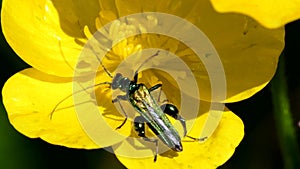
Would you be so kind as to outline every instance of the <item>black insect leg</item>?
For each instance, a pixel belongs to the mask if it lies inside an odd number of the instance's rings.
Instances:
[[[161,102],[160,99],[162,90],[161,86],[162,88],[162,84],[157,84],[148,89],[150,92],[151,92],[159,88],[160,88],[160,89],[157,101],[160,102]],[[167,99],[162,102],[162,103],[167,102],[169,101]]]
[[[113,98],[112,103],[119,102],[119,100],[128,100],[127,96],[125,95],[118,95],[114,100]]]
[[[120,126],[119,126],[115,129],[119,129],[126,123],[128,116],[125,111],[121,103],[120,104],[120,100],[127,100],[127,96],[125,95],[119,95],[114,99],[113,98],[112,103],[118,102],[119,105],[122,111],[125,116],[125,119]]]
[[[207,137],[201,138],[196,138],[186,135],[187,133],[186,127],[186,123],[185,119],[181,116],[179,115],[178,110],[175,105],[169,104],[164,104],[162,105],[161,106],[161,107],[164,112],[165,113],[169,115],[175,119],[180,121],[181,125],[183,126],[184,132],[184,136],[188,137],[189,138],[194,140],[195,141],[203,141],[207,139]]]
[[[160,102],[160,98],[162,89],[161,90],[162,84],[157,84],[148,89],[150,92],[151,92],[159,88],[160,88],[159,95],[158,96],[158,100],[156,101]]]
[[[180,121],[181,125],[183,126],[184,132],[184,136],[186,136],[187,132],[186,127],[186,123],[185,119],[181,116],[180,117],[179,112],[176,106],[172,104],[169,103],[161,105],[161,110],[162,108],[163,112],[169,115],[175,119]]]
[[[153,139],[146,137],[145,132],[145,126],[146,120],[141,116],[137,116],[134,120],[134,128],[135,130],[142,139],[146,141],[155,143],[156,147],[156,150],[154,156],[154,163],[157,159],[158,149],[158,139]]]
[[[174,118],[174,119],[179,120],[182,125],[184,129],[184,135],[185,137],[187,132],[186,129],[186,124],[185,120],[181,115],[180,117],[179,112],[176,106],[172,104],[169,103],[161,105],[161,108],[164,112],[165,113],[169,115]],[[162,89],[161,90],[162,84],[157,84],[148,89],[150,90],[149,91],[151,92],[159,88],[160,88],[160,92],[158,98],[158,102],[160,102],[160,98]],[[168,101],[169,100],[164,100],[163,103]]]
[[[162,87],[162,84],[157,84],[148,89],[150,92],[151,92],[157,89]]]
[[[204,141],[208,138],[207,137],[199,138],[197,138],[186,135],[186,137],[187,137],[195,141]]]

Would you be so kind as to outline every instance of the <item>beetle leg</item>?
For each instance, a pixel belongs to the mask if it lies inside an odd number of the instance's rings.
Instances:
[[[161,105],[161,110],[162,108],[163,112],[169,115],[175,119],[180,121],[181,125],[183,126],[184,132],[184,136],[186,136],[187,132],[186,127],[186,123],[185,119],[181,116],[180,117],[179,112],[176,106],[172,104],[169,103]]]
[[[150,92],[151,92],[159,88],[160,88],[160,91],[159,92],[157,101],[160,103],[163,103],[168,102],[168,99],[166,99],[161,102],[160,100],[162,89],[162,84],[157,84],[148,89]]]
[[[119,95],[114,99],[113,98],[112,103],[118,102],[119,105],[122,111],[125,116],[125,119],[120,126],[117,127],[116,130],[119,129],[126,123],[128,116],[125,111],[121,103],[120,104],[120,100],[127,100],[127,96],[125,95]]]
[[[157,89],[162,87],[162,84],[157,84],[148,89],[150,92],[151,92]]]
[[[125,95],[118,95],[114,100],[113,98],[112,103],[119,102],[119,100],[128,100],[128,97]]]
[[[195,141],[201,141],[201,142],[206,140],[207,138],[208,137],[198,138],[197,138],[186,135],[186,137],[187,137]]]
[[[184,132],[184,136],[188,137],[189,138],[194,140],[195,141],[204,141],[208,138],[207,137],[201,138],[197,138],[186,135],[187,133],[186,127],[186,123],[185,119],[181,116],[180,116],[177,107],[173,105],[168,103],[169,104],[165,104],[161,105],[161,108],[164,112],[165,113],[169,115],[175,119],[180,121],[181,125],[183,126]]]
[[[138,135],[139,136],[144,140],[146,141],[155,143],[156,149],[154,156],[154,163],[157,159],[158,149],[158,139],[154,139],[148,138],[145,134],[145,126],[146,120],[141,116],[137,116],[134,120],[134,128]]]

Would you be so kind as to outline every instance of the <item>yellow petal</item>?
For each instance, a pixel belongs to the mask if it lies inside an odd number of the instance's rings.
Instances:
[[[200,143],[192,141],[186,137],[182,142],[183,146],[183,151],[178,153],[170,150],[158,156],[156,162],[153,162],[153,157],[143,158],[136,157],[132,158],[121,156],[117,154],[118,159],[128,168],[132,169],[135,168],[163,168],[167,169],[176,168],[183,168],[181,169],[190,168],[201,168],[205,169],[216,168],[224,163],[231,157],[235,150],[238,145],[242,139],[244,134],[244,127],[242,121],[234,114],[230,110],[225,110],[223,117],[215,133],[208,139],[204,142],[200,142]],[[207,116],[207,113],[198,117],[192,129],[188,135],[195,137],[199,136],[199,132],[200,132]],[[139,149],[143,150],[142,148]]]
[[[120,56],[124,57],[126,46],[134,44],[141,45],[142,49],[153,47],[167,50],[173,52],[186,62],[193,72],[197,80],[201,95],[201,99],[206,101],[221,102],[236,102],[250,97],[266,86],[273,76],[276,70],[278,58],[284,46],[284,28],[280,28],[271,30],[263,27],[249,17],[239,14],[221,14],[216,12],[208,1],[192,1],[194,2],[171,1],[179,4],[176,8],[166,7],[164,11],[163,7],[158,7],[154,11],[152,3],[143,3],[143,11],[150,11],[168,12],[172,14],[181,16],[188,20],[197,26],[200,30],[206,34],[218,52],[224,71],[219,68],[207,70],[207,65],[200,61],[194,59],[199,57],[194,54],[187,44],[180,44],[177,40],[171,39],[175,37],[168,37],[160,35],[152,35],[132,38],[134,40],[127,39],[116,45],[115,56]],[[225,91],[227,95],[226,99],[216,99],[211,97],[212,91],[217,91],[221,89],[214,87],[217,81],[213,85],[211,80],[217,78],[209,75],[217,73],[216,72],[220,74],[226,78],[226,86]],[[121,1],[116,1],[116,5],[119,12],[123,15],[131,14],[135,12],[139,12],[140,5],[138,2],[124,3]],[[170,31],[180,30],[180,25],[174,25]],[[213,62],[212,58],[207,55],[206,60]],[[166,19],[162,21],[158,20],[157,22],[166,23]],[[167,6],[171,4],[166,2],[166,4],[161,3]],[[147,26],[145,26],[145,32],[147,32]],[[134,4],[133,6],[127,7],[130,4]],[[184,15],[181,11],[186,11]],[[180,7],[180,11],[176,10]],[[188,8],[193,5],[193,8]],[[169,63],[162,63],[167,65]]]
[[[199,1],[198,5],[190,14],[186,19],[191,20],[209,37],[216,49],[222,62],[224,68],[227,85],[227,98],[224,102],[236,102],[248,98],[263,88],[272,78],[276,70],[278,58],[284,46],[284,29],[283,27],[271,30],[263,27],[250,18],[239,14],[222,14],[218,13],[213,9],[208,1]],[[208,77],[200,80],[202,84],[204,82],[207,90],[215,90],[210,88],[209,80],[214,77]],[[200,97],[206,101],[210,101],[209,97]]]
[[[208,92],[202,92],[201,99],[208,101],[234,102],[248,98],[263,88],[270,80],[275,73],[278,57],[284,46],[284,32],[283,28],[273,30],[269,30],[262,27],[256,22],[246,16],[237,14],[221,14],[214,11],[209,1],[182,1],[178,0],[174,1],[141,1],[135,0],[123,2],[124,1],[93,1],[86,3],[83,1],[65,1],[61,2],[41,1],[31,2],[7,1],[3,1],[2,19],[3,31],[8,41],[16,52],[26,61],[34,67],[42,71],[59,76],[71,76],[80,51],[85,43],[85,33],[88,29],[91,33],[95,32],[95,28],[101,26],[117,17],[144,11],[155,11],[167,13],[182,17],[188,20],[194,24],[207,35],[215,47],[223,64],[227,83],[227,98],[224,100],[212,99],[210,94],[212,84],[210,84],[212,77],[208,77],[202,69],[206,66],[201,63],[197,64],[190,62],[197,77],[198,84],[202,90]],[[121,58],[128,53],[143,48],[136,43],[127,42],[112,50]],[[159,44],[154,46],[164,45],[163,49],[167,49],[178,54],[191,54],[184,48],[176,47],[177,43],[171,43],[164,41]],[[132,29],[124,29],[118,27],[118,29],[108,29],[111,37],[117,39],[110,39],[113,43],[118,40],[118,33],[123,33]],[[146,33],[143,25],[132,30],[140,31]],[[180,28],[180,25],[174,25],[172,29]],[[158,42],[149,39],[149,43]],[[132,24],[128,26],[132,28]]]
[[[32,1],[4,0],[2,4],[1,19],[2,28],[7,41],[17,54],[25,61],[32,66],[44,72],[58,76],[72,77],[77,59],[86,38],[83,32],[84,25],[93,25],[98,10],[90,10],[98,7],[100,5],[94,5],[95,1],[84,2],[84,5],[80,4],[81,0],[74,4],[72,0],[64,1],[56,1],[40,0]],[[94,14],[94,19],[90,17]]]
[[[276,70],[279,56],[284,44],[283,37],[285,33],[281,30],[273,31],[257,26],[253,20],[248,21],[252,25],[249,34],[244,36],[240,29],[243,22],[240,19],[241,23],[238,27],[229,28],[241,32],[231,32],[227,27],[227,33],[219,37],[211,34],[216,45],[220,60],[224,69],[220,71],[219,67],[211,67],[209,71],[206,66],[191,49],[174,39],[166,36],[145,35],[143,39],[139,41],[137,37],[133,43],[128,38],[126,43],[120,43],[115,46],[120,49],[124,49],[128,43],[137,44],[141,44],[144,52],[146,48],[158,48],[151,53],[145,54],[142,57],[147,58],[154,54],[157,50],[162,49],[173,52],[179,57],[177,60],[182,59],[192,71],[198,86],[193,86],[185,74],[189,72],[183,72],[183,67],[171,59],[161,59],[164,58],[169,58],[165,52],[161,51],[158,57],[150,60],[150,64],[156,61],[159,67],[164,68],[165,72],[158,72],[152,70],[154,74],[146,75],[140,80],[144,83],[149,83],[147,77],[156,76],[168,89],[172,86],[177,88],[177,84],[182,82],[185,87],[180,89],[185,93],[193,95],[195,91],[199,90],[200,94],[200,99],[205,101],[220,102],[236,102],[250,97],[265,87],[272,78]],[[124,62],[132,63],[127,68],[133,71],[145,60],[138,60],[136,56],[129,61],[126,57],[132,53],[130,51],[124,55],[119,55],[120,51],[115,51],[115,58],[109,57],[117,64]],[[217,99],[212,99],[212,93],[219,95],[221,91],[226,94],[225,100]],[[215,75],[223,76],[225,79],[220,82]],[[128,60],[117,60],[118,56],[122,56]],[[224,90],[220,91],[219,85],[221,85],[224,83]],[[167,74],[173,76],[173,80],[167,77]],[[229,40],[225,43],[221,42],[226,38]],[[209,56],[204,59],[210,60]],[[264,35],[266,39],[261,39]],[[165,43],[167,41],[173,43]],[[170,89],[170,92],[175,91]]]
[[[255,0],[246,1],[234,0],[229,1],[227,0],[211,0],[212,3],[217,11],[222,12],[235,12],[247,15],[252,17],[263,25],[268,28],[277,28],[283,26],[288,23],[300,18],[300,2],[297,0],[263,0],[265,1]]]
[[[108,99],[105,94],[99,94],[102,98],[97,100],[99,105],[90,97],[86,101],[83,96],[91,96],[88,90],[75,90],[80,92],[74,93],[73,97],[67,97],[73,93],[72,88],[74,85],[71,78],[62,78],[49,75],[41,72],[33,68],[28,68],[14,75],[6,82],[2,92],[3,98],[3,102],[7,111],[10,122],[19,132],[31,138],[40,138],[50,143],[75,148],[83,148],[88,149],[104,147],[117,143],[129,135],[131,126],[128,123],[123,126],[121,132],[114,129],[121,124],[125,118],[115,113],[118,113],[111,102],[111,97]],[[99,116],[99,112],[103,114],[103,120]],[[104,109],[105,106],[108,110]],[[74,98],[75,106],[73,102]]]

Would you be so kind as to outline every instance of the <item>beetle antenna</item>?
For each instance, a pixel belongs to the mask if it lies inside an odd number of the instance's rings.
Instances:
[[[160,51],[159,49],[157,52],[145,60],[138,68],[135,72],[136,75],[139,71],[140,68],[141,70],[141,67],[145,64],[151,59],[152,59],[157,56],[159,55]]]
[[[108,74],[109,77],[113,78],[113,76],[106,68],[103,64],[101,60],[99,59],[97,54],[93,48],[91,46],[92,51],[96,57],[98,61],[102,67],[104,71]]]
[[[50,120],[52,120],[53,115],[59,105],[72,96],[76,94],[81,92],[86,91],[86,89],[92,88],[98,86],[106,84],[111,85],[111,83],[109,82],[102,82],[104,83],[95,84],[97,85],[90,86],[81,90],[79,90],[69,95],[68,95],[59,102],[58,102],[51,112],[49,116],[50,116]]]

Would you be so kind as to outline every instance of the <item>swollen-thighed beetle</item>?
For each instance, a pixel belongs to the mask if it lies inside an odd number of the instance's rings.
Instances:
[[[164,103],[160,106],[150,93],[157,89],[162,87],[162,84],[157,84],[149,88],[148,88],[142,83],[138,83],[138,73],[141,67],[151,59],[159,55],[160,50],[145,60],[138,68],[135,72],[133,80],[123,76],[122,74],[118,73],[114,76],[107,70],[98,57],[97,58],[102,67],[107,74],[112,78],[112,82],[103,82],[87,88],[90,88],[101,85],[110,85],[112,90],[116,90],[118,89],[125,93],[124,95],[119,95],[111,102],[116,103],[117,101],[122,111],[125,116],[125,120],[115,129],[120,129],[126,122],[128,117],[120,101],[122,100],[131,102],[130,103],[140,115],[134,119],[134,129],[142,139],[146,141],[153,142],[156,144],[156,150],[154,156],[154,161],[156,161],[158,152],[158,139],[152,138],[148,138],[145,134],[145,125],[146,123],[149,127],[160,140],[171,149],[178,152],[182,151],[183,149],[181,142],[181,139],[177,131],[170,121],[166,115],[167,114],[179,121],[183,127],[184,131],[183,135],[196,141],[202,141],[207,138],[196,138],[187,136],[186,125],[185,119],[179,115],[179,112],[176,106],[170,103]],[[65,100],[75,94],[84,91],[85,89],[73,93],[72,95],[69,95],[59,102],[54,108],[50,115],[50,119],[51,118],[57,107]],[[96,56],[98,55],[93,51]]]

